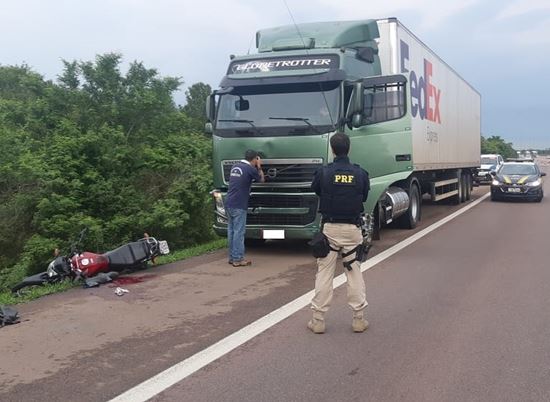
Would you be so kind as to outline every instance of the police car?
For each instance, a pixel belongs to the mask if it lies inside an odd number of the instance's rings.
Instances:
[[[534,162],[505,162],[496,172],[492,173],[493,179],[491,185],[491,200],[512,199],[523,199],[541,202],[544,196],[542,182],[542,177],[547,174],[540,171],[539,167]]]

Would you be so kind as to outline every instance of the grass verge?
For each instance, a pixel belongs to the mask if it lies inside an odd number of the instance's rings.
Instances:
[[[30,288],[21,296],[14,296],[10,291],[0,292],[0,305],[10,305],[23,303],[49,294],[61,292],[81,284],[68,281],[64,282],[37,287]],[[174,262],[200,255],[226,247],[227,243],[227,239],[224,238],[211,241],[206,243],[175,251],[167,255],[161,256],[156,259],[157,266]]]
[[[227,239],[221,238],[202,244],[194,246],[184,249],[175,251],[170,253],[170,254],[158,257],[156,261],[158,265],[170,263],[186,259],[192,257],[200,255],[213,251],[226,247],[227,243]]]

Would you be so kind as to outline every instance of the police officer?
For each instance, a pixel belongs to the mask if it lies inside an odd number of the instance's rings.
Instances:
[[[317,259],[318,267],[315,284],[315,294],[312,300],[311,307],[313,311],[313,317],[308,323],[308,328],[315,333],[324,333],[325,329],[324,315],[328,311],[333,295],[333,280],[338,254],[341,253],[347,279],[347,287],[348,303],[353,312],[352,326],[353,332],[363,332],[368,328],[368,323],[365,318],[365,310],[367,306],[365,285],[360,268],[361,261],[356,260],[357,252],[362,245],[363,239],[360,223],[360,218],[370,187],[368,173],[358,165],[350,163],[348,156],[350,145],[350,138],[345,133],[337,133],[329,139],[334,157],[334,162],[318,170],[315,174],[311,187],[320,198],[320,208],[323,224],[322,229],[330,245],[330,252],[326,257]]]

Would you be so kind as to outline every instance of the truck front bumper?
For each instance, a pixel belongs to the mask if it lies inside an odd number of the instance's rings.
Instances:
[[[276,231],[286,239],[310,239],[318,232],[320,225],[320,217],[317,212],[318,208],[318,198],[314,193],[296,192],[252,192],[248,210],[245,237],[251,239],[269,239],[271,235],[268,231]],[[215,190],[214,198],[215,202],[215,222],[213,226],[215,232],[221,236],[227,236],[227,220],[224,202],[225,194]]]
[[[318,224],[313,225],[309,225],[305,227],[291,227],[269,226],[262,227],[248,226],[246,227],[245,238],[254,239],[264,239],[264,230],[284,230],[284,239],[309,239],[313,238],[314,234],[318,232],[319,228]],[[227,235],[227,226],[216,224],[213,227],[215,231],[219,236],[226,237]]]

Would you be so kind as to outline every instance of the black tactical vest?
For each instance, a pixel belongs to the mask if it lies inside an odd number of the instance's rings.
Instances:
[[[366,172],[358,165],[349,163],[347,160],[341,160],[327,165],[322,171],[320,203],[320,211],[325,221],[349,221],[351,223],[359,219],[360,214],[364,211],[363,204],[363,195],[369,190],[365,188],[365,178]]]

